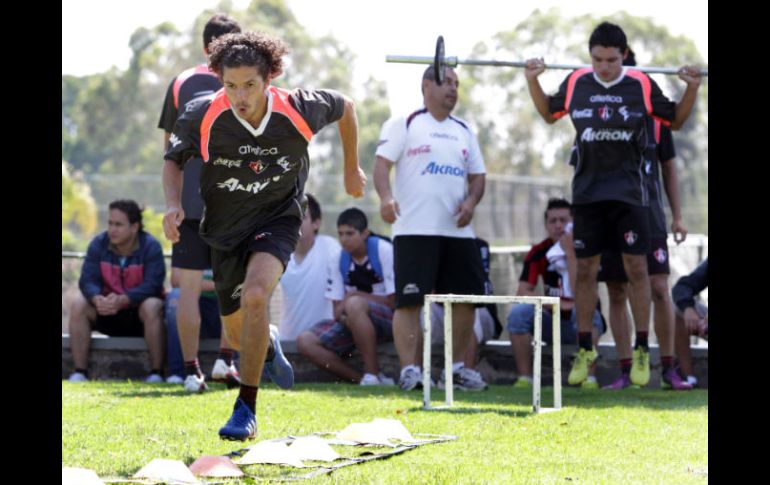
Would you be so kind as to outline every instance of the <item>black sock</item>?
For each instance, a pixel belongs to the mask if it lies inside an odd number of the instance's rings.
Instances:
[[[160,376],[162,376],[162,369],[151,369],[151,373],[149,374],[156,374]]]
[[[661,356],[661,362],[662,372],[665,373],[672,367],[673,363],[673,357],[671,356]]]
[[[592,332],[578,332],[579,347],[589,351],[593,350],[592,337]]]
[[[258,386],[250,386],[242,384],[241,383],[240,388],[239,397],[249,408],[252,412],[256,413],[256,404],[257,394],[259,389]]]
[[[621,369],[621,374],[624,375],[630,375],[630,371],[632,366],[632,359],[630,358],[628,359],[620,359],[619,361]]]
[[[74,371],[75,372],[83,374],[86,377],[88,377],[88,370],[86,369],[81,369],[75,368]]]
[[[644,351],[649,351],[648,340],[648,331],[636,331],[636,340],[635,344],[634,349],[641,347]]]
[[[200,368],[198,359],[196,359],[189,361],[184,362],[185,374],[188,375],[195,375],[200,378],[204,376]]]
[[[233,364],[233,360],[235,352],[235,350],[222,347],[220,348],[218,358],[224,360],[227,365],[229,366]]]

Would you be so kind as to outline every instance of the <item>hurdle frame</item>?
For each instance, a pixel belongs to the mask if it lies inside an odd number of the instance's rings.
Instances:
[[[530,296],[479,295],[431,294],[425,296],[423,307],[423,391],[423,408],[427,410],[448,408],[453,405],[453,376],[451,370],[453,365],[452,334],[452,304],[457,303],[481,304],[498,303],[530,304],[535,306],[533,343],[534,351],[532,396],[533,396],[533,413],[543,413],[562,409],[561,376],[561,353],[560,332],[561,328],[560,299],[556,297]],[[431,312],[430,308],[432,303],[444,303],[444,317],[443,322],[444,330],[445,406],[430,406],[431,380]],[[552,305],[553,349],[553,361],[554,399],[553,408],[541,407],[542,331],[542,313],[543,305]]]

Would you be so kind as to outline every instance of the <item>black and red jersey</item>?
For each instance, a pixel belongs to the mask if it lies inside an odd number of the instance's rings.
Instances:
[[[519,281],[527,282],[533,286],[537,286],[539,276],[543,277],[543,292],[544,296],[565,298],[567,301],[572,299],[563,297],[563,285],[561,276],[558,271],[552,268],[548,260],[547,255],[548,250],[556,243],[549,238],[547,238],[535,245],[534,245],[526,255]]]
[[[344,100],[341,94],[331,90],[287,90],[270,86],[267,91],[267,112],[259,127],[255,128],[235,114],[224,91],[220,90],[213,95],[192,100],[174,126],[165,158],[177,162],[181,167],[191,157],[200,156],[205,160],[200,179],[200,192],[205,205],[200,231],[204,241],[218,250],[230,251],[262,225],[282,216],[302,217],[301,203],[304,197],[303,192],[309,169],[308,145],[314,134],[328,124],[338,120],[343,116]]]
[[[185,70],[172,80],[168,88],[158,126],[166,132],[171,133],[180,112],[194,98],[213,94],[223,86],[218,77],[204,64]],[[182,197],[182,205],[187,219],[198,219],[202,218],[203,203],[198,192],[200,174],[203,161],[197,157],[186,164],[183,176],[184,178]]]
[[[565,78],[557,93],[549,98],[549,110],[557,119],[569,114],[576,131],[575,173],[572,184],[573,204],[584,204],[608,200],[616,200],[635,205],[649,206],[649,197],[644,174],[644,151],[651,142],[647,118],[652,115],[667,124],[675,115],[675,104],[666,97],[655,82],[644,73],[625,67],[618,79],[609,83],[601,82],[590,67],[573,72]]]
[[[662,125],[658,120],[650,118],[649,122],[653,133],[652,139],[653,143],[648,147],[649,153],[646,162],[645,170],[647,177],[650,200],[650,221],[651,237],[656,238],[666,238],[668,232],[663,203],[663,194],[664,190],[660,175],[660,166],[676,156],[671,130],[667,127]]]

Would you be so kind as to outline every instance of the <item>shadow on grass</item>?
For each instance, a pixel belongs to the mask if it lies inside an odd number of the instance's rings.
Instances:
[[[115,396],[120,397],[162,398],[165,397],[178,397],[191,396],[197,394],[185,391],[181,385],[165,384],[151,384],[140,382],[126,382],[130,387],[126,389],[121,389],[114,392]],[[224,384],[214,383],[207,383],[208,389],[204,394],[215,393],[228,390]]]
[[[708,406],[708,390],[680,391],[665,391],[657,389],[628,389],[620,391],[587,390],[562,387],[562,406],[582,408],[609,408],[616,407],[687,411]],[[454,390],[454,405],[450,408],[429,410],[453,412],[458,408],[462,412],[498,412],[509,415],[532,415],[532,390],[514,389],[510,386],[499,386],[495,385],[486,391],[478,392],[466,392]],[[411,409],[422,411],[423,390],[405,392],[394,386],[373,386],[365,388],[358,386],[343,384],[299,384],[291,392],[308,392],[329,394],[337,399],[361,399],[376,396],[386,399],[413,399],[418,405]],[[543,388],[541,395],[541,406],[545,408],[553,407],[553,388]],[[431,392],[431,406],[440,406],[444,404],[445,395],[443,391],[435,390]],[[510,410],[509,405],[528,407],[526,411]],[[473,405],[484,406],[478,408]]]
[[[510,386],[493,385],[487,391],[477,392],[454,391],[454,404],[451,408],[424,410],[422,406],[423,395],[421,390],[403,392],[396,386],[359,386],[347,384],[314,384],[297,384],[292,390],[283,390],[272,384],[260,385],[260,395],[269,400],[272,393],[278,391],[290,399],[292,394],[311,393],[317,395],[327,395],[334,400],[362,400],[374,398],[385,400],[410,401],[406,408],[412,411],[474,413],[487,413],[491,412],[518,417],[532,415],[532,395],[530,390],[514,389]],[[687,411],[708,407],[708,389],[689,391],[666,391],[655,389],[628,389],[620,391],[587,390],[565,387],[562,391],[562,408],[611,408],[615,407],[660,410]],[[109,384],[111,393],[118,397],[160,398],[191,396],[180,385],[150,384],[142,382],[119,381]],[[545,387],[541,395],[541,406],[545,408],[553,407],[553,388]],[[431,405],[435,407],[444,405],[445,393],[438,389],[431,391]],[[206,394],[227,391],[225,384],[211,383]]]

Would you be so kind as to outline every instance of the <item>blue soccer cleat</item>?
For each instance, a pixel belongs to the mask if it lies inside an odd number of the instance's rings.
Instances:
[[[233,414],[225,425],[219,431],[219,435],[221,439],[242,441],[255,438],[257,430],[257,422],[255,414],[249,408],[242,399],[238,398],[234,406]]]

